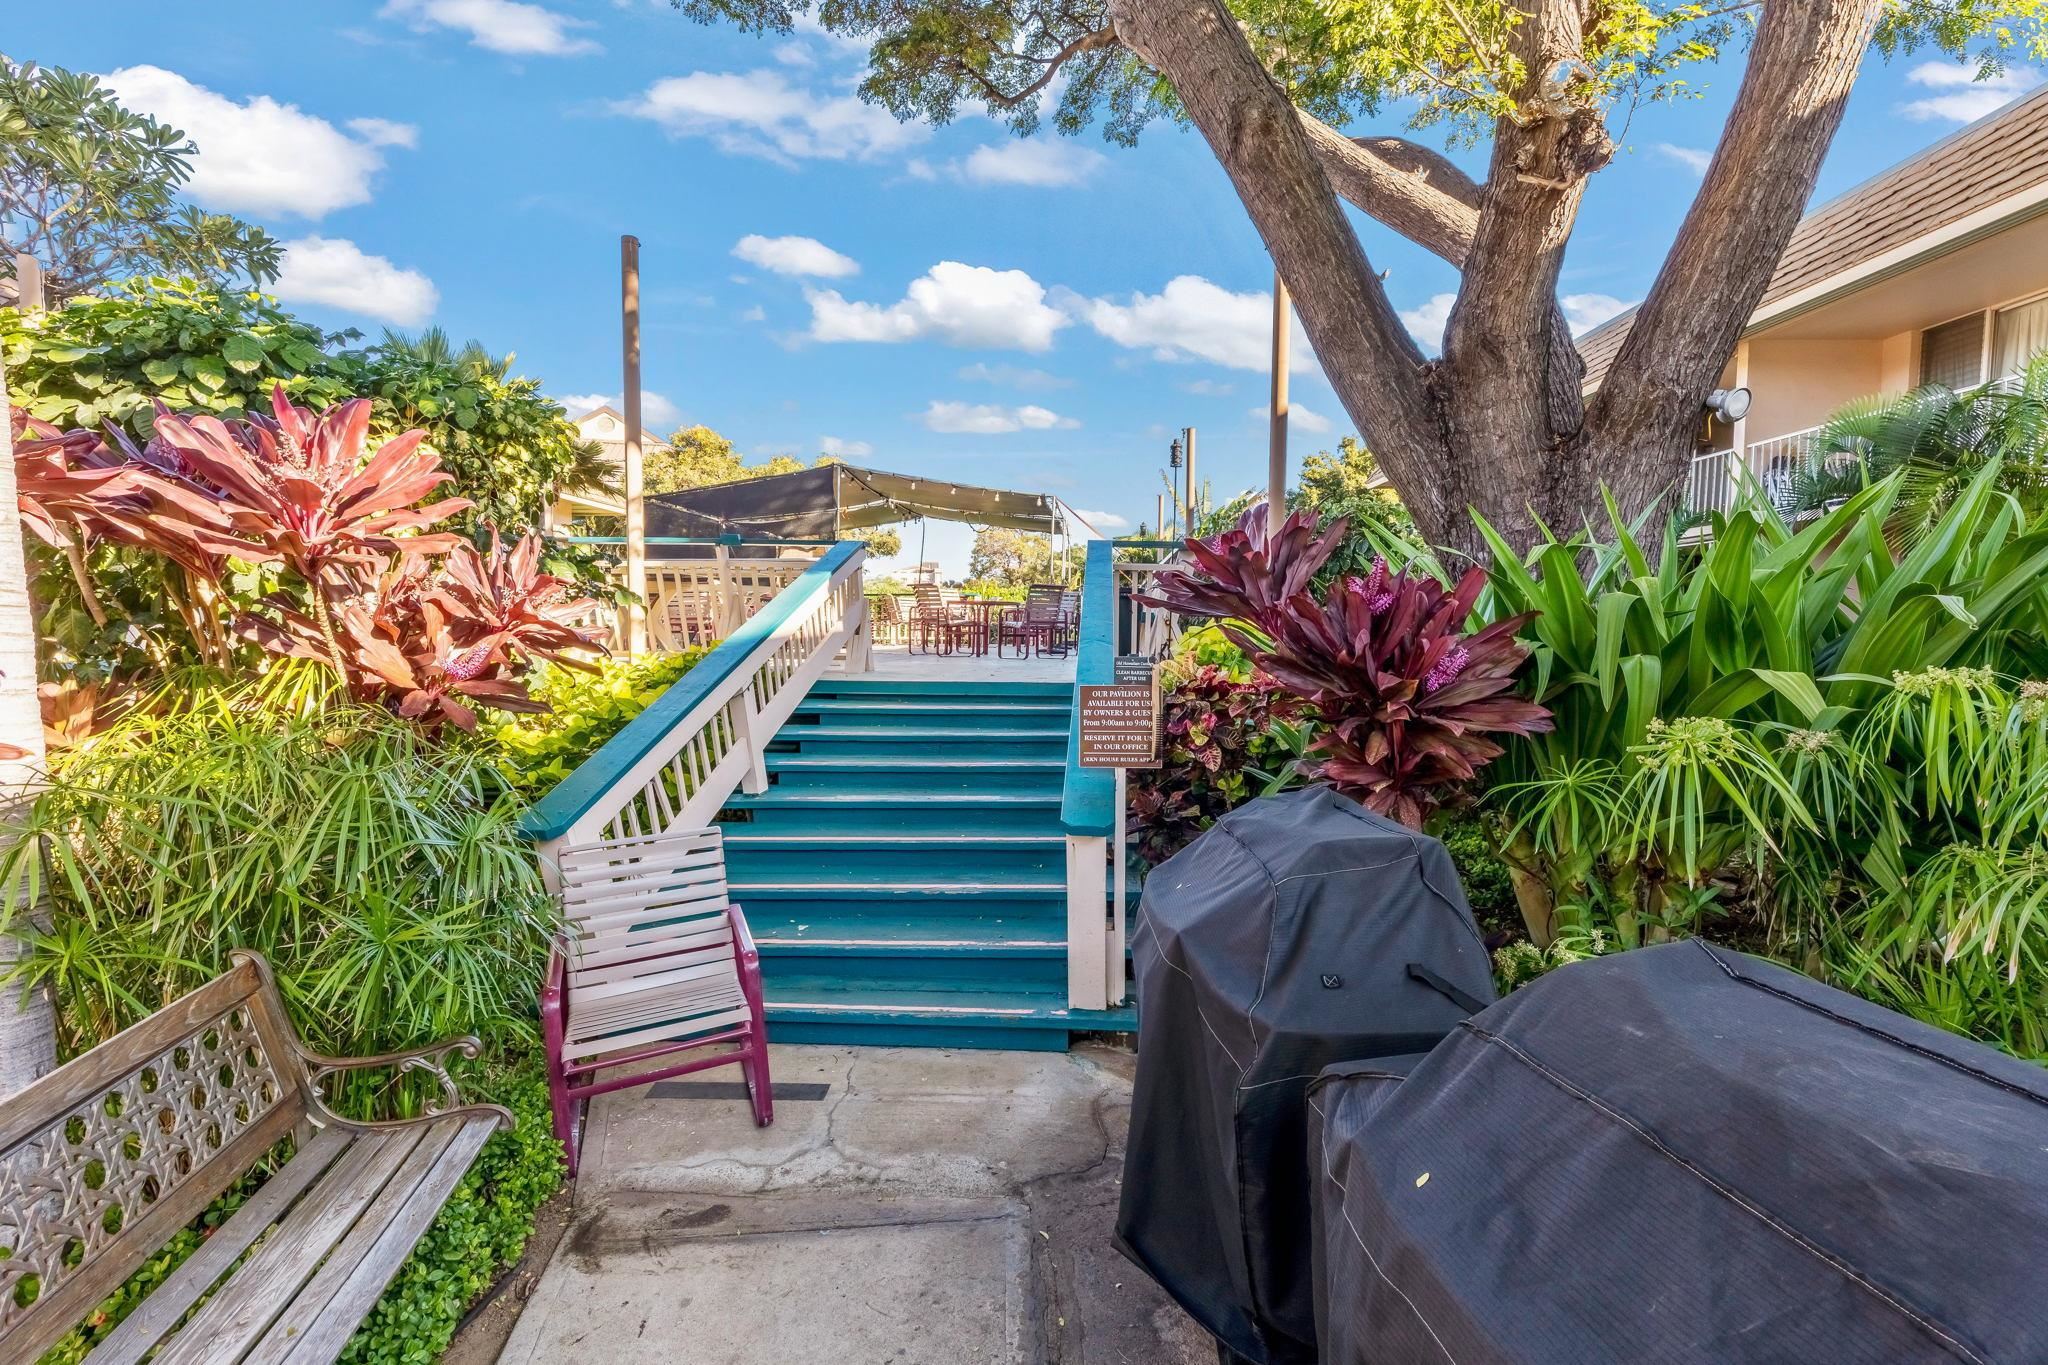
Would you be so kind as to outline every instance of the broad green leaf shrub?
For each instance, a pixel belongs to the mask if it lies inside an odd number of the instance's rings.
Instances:
[[[534,1036],[533,1008],[555,918],[531,849],[517,834],[524,803],[480,749],[439,744],[391,713],[271,685],[197,689],[126,717],[100,736],[54,757],[48,785],[26,814],[26,834],[2,860],[4,929],[25,941],[21,956],[0,978],[8,987],[43,986],[55,993],[62,1051],[77,1054],[219,974],[239,946],[269,958],[294,1019],[310,1047],[343,1056],[381,1053],[471,1032],[497,1047],[524,1045]],[[402,1110],[409,1097],[374,1075],[351,1101]],[[37,926],[25,912],[47,896],[48,928]]]
[[[538,671],[528,686],[534,697],[549,706],[548,712],[502,719],[495,727],[486,726],[486,740],[511,783],[528,797],[537,798],[556,786],[666,690],[696,666],[711,650],[701,646],[674,653],[649,654],[638,658],[609,657],[593,673],[548,666]]]
[[[561,1185],[565,1169],[562,1148],[552,1135],[547,1086],[535,1066],[480,1088],[479,1097],[507,1105],[517,1117],[517,1129],[494,1135],[339,1359],[346,1365],[427,1365],[440,1357],[470,1308],[521,1255],[532,1232],[536,1211]]]
[[[1480,818],[1470,815],[1461,815],[1447,821],[1436,831],[1452,860],[1469,903],[1482,928],[1489,935],[1519,926],[1519,916],[1507,869],[1498,856]]]

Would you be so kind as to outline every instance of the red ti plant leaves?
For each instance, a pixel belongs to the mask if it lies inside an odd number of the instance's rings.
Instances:
[[[540,710],[518,679],[538,660],[590,668],[586,655],[602,652],[601,634],[570,624],[595,604],[570,597],[571,584],[540,571],[540,542],[532,536],[482,554],[464,538],[427,529],[470,503],[457,497],[414,506],[450,479],[414,430],[366,455],[369,403],[355,399],[318,414],[292,406],[280,386],[269,415],[229,421],[209,416],[179,416],[158,405],[152,441],[139,448],[116,431],[111,445],[92,432],[60,433],[17,415],[16,470],[24,521],[38,537],[75,555],[93,540],[105,539],[165,555],[208,584],[221,601],[230,560],[283,565],[286,586],[234,621],[238,633],[274,653],[322,661],[342,676],[351,695],[431,725],[475,726],[474,701],[509,710]]]
[[[1526,615],[1495,622],[1468,634],[1465,628],[1486,578],[1475,566],[1450,589],[1426,575],[1390,572],[1382,560],[1368,577],[1350,576],[1333,583],[1321,603],[1310,592],[1310,582],[1346,533],[1341,518],[1317,534],[1313,513],[1297,512],[1269,536],[1264,507],[1254,507],[1234,529],[1206,541],[1187,542],[1195,567],[1160,572],[1148,601],[1187,616],[1212,618],[1268,678],[1312,706],[1325,722],[1310,750],[1305,770],[1374,810],[1415,827],[1503,750],[1489,735],[1547,732],[1554,724],[1545,707],[1512,695],[1515,673],[1528,653],[1514,638]]]

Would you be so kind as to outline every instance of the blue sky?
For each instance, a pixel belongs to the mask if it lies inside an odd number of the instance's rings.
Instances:
[[[110,75],[125,101],[183,127],[201,146],[193,199],[253,219],[292,244],[279,291],[296,311],[329,327],[436,324],[508,351],[561,398],[616,394],[618,234],[641,238],[649,423],[707,422],[754,456],[840,452],[883,468],[1056,493],[1112,531],[1151,519],[1169,432],[1191,423],[1218,497],[1263,482],[1266,325],[1270,263],[1224,176],[1197,135],[1159,124],[1133,150],[1046,134],[1024,142],[977,114],[940,129],[901,125],[852,96],[863,53],[818,31],[762,39],[691,23],[660,0],[393,0],[389,3],[151,5],[74,0],[10,15],[8,55]],[[1699,69],[1700,99],[1636,111],[1616,162],[1593,179],[1563,275],[1566,310],[1588,326],[1645,291],[1694,191],[1740,70]],[[1868,65],[1816,192],[1826,198],[1952,131],[2041,78],[2021,67],[1991,88],[1968,84],[1970,73],[1920,54]],[[1456,278],[1447,266],[1361,219],[1368,252],[1417,335],[1433,339]],[[1293,457],[1333,445],[1349,424],[1304,346],[1294,384]],[[966,541],[933,527],[932,551],[957,564]]]

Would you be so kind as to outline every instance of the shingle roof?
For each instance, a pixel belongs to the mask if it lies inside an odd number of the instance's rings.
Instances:
[[[2048,182],[2048,86],[2044,86],[1814,209],[1797,226],[1758,307],[1764,308],[1862,263],[1901,247],[2021,191]],[[1619,352],[1633,317],[1633,308],[1578,339],[1577,346],[1586,364],[1585,385],[1596,386]]]

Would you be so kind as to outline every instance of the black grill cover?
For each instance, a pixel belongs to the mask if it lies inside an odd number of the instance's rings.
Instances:
[[[1316,1361],[1304,1093],[1309,1082],[1328,1062],[1423,1052],[1494,995],[1489,961],[1448,855],[1439,842],[1372,814],[1352,801],[1318,787],[1241,806],[1148,875],[1132,943],[1140,1017],[1137,1072],[1118,1227],[1119,1245],[1218,1339],[1251,1361],[1282,1365]]]
[[[2048,1072],[1751,957],[1688,941],[1582,962],[1551,973],[1466,1023],[1403,1080],[1330,1071],[1312,1088],[1319,1323],[1326,1365],[1654,1362],[1669,1365],[1828,1361],[1832,1365],[2048,1361]]]

